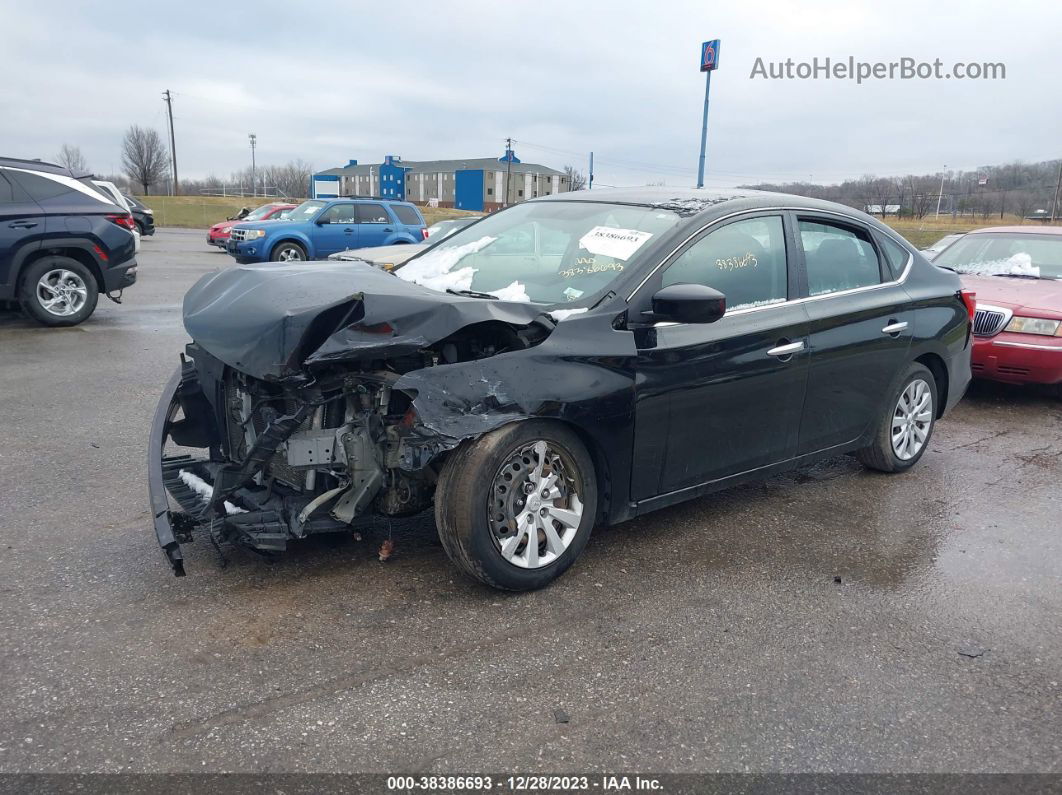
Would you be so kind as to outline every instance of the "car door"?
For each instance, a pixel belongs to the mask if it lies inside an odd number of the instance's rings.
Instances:
[[[340,203],[329,206],[316,221],[316,230],[313,241],[315,250],[315,258],[322,259],[333,253],[360,246],[356,216],[356,205],[352,203]]]
[[[15,259],[18,252],[38,248],[45,231],[44,214],[42,208],[27,195],[18,184],[9,180],[0,168],[0,286],[9,286],[13,289]]]
[[[357,214],[359,241],[360,247],[370,247],[384,245],[390,235],[394,233],[396,225],[383,205],[376,203],[358,203],[357,208]]]
[[[705,231],[682,249],[639,290],[638,308],[650,307],[653,292],[670,284],[695,283],[712,287],[726,294],[728,309],[722,318],[711,324],[658,323],[634,330],[637,350],[635,445],[632,494],[637,501],[784,462],[794,456],[807,372],[807,317],[802,302],[789,300],[797,292],[789,261],[793,243],[782,212],[740,218]]]
[[[806,288],[810,354],[807,395],[800,423],[798,456],[852,444],[864,435],[878,416],[901,368],[906,364],[913,326],[908,295],[896,278],[867,227],[843,216],[809,213],[793,213]]]

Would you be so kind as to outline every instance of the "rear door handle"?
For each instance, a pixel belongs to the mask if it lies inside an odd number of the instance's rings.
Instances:
[[[909,324],[906,322],[891,322],[882,329],[882,333],[887,334],[897,334],[907,329]]]
[[[382,231],[389,232],[393,232],[393,229],[391,228],[384,228],[384,230]]]
[[[9,228],[32,228],[38,225],[38,222],[26,221],[15,221],[9,224]]]
[[[344,229],[345,234],[346,233],[352,233],[354,230],[352,228],[348,227]]]
[[[780,345],[768,350],[766,354],[781,358],[790,356],[804,350],[805,344],[803,340]]]

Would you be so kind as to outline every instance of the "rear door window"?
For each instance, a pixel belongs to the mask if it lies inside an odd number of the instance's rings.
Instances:
[[[357,222],[368,224],[385,224],[392,222],[384,206],[379,204],[357,204]]]
[[[11,185],[3,174],[0,172],[0,204],[8,204],[13,203],[14,199],[13,192]]]
[[[707,233],[683,252],[663,273],[662,286],[680,283],[704,284],[725,294],[728,311],[783,302],[788,298],[788,285],[784,228],[781,216],[768,216],[737,221]]]
[[[877,254],[867,232],[856,227],[841,226],[830,222],[803,218],[798,221],[798,230],[805,257],[810,296],[820,295],[879,284],[882,280]]]
[[[392,209],[401,223],[406,225],[415,226],[422,226],[423,222],[418,215],[417,211],[413,208],[406,205],[392,205]]]
[[[323,215],[321,220],[331,224],[352,224],[357,222],[356,210],[356,206],[352,204],[339,204],[328,208]]]

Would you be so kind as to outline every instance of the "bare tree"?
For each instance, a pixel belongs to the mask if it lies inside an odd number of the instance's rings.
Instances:
[[[137,125],[131,125],[126,131],[122,146],[122,162],[123,168],[131,181],[142,186],[145,195],[150,186],[158,182],[168,175],[168,156],[166,148],[156,130],[148,128],[142,128]]]
[[[89,172],[89,167],[79,147],[64,143],[56,157],[57,163],[65,167],[76,176],[82,176]]]
[[[569,183],[569,190],[576,191],[584,189],[587,183],[586,176],[572,165],[565,165],[564,170]]]

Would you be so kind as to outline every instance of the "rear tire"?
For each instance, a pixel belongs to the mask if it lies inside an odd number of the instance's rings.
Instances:
[[[301,245],[293,242],[282,242],[275,247],[271,253],[270,260],[276,262],[283,262],[304,261],[308,258],[306,252]]]
[[[586,545],[597,514],[597,483],[592,459],[577,435],[561,424],[542,420],[533,420],[507,425],[457,448],[445,464],[436,488],[435,513],[440,539],[449,557],[467,575],[496,588],[518,592],[545,587],[569,568]]]
[[[98,287],[95,277],[85,265],[71,258],[62,256],[46,256],[30,264],[22,275],[19,291],[19,300],[25,312],[44,325],[56,327],[77,325],[89,317],[96,307],[98,299]]]
[[[936,382],[929,369],[918,363],[912,363],[886,406],[880,419],[871,444],[855,453],[857,459],[867,468],[888,473],[896,473],[908,470],[920,459],[929,445],[936,419],[938,400]]]

